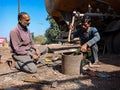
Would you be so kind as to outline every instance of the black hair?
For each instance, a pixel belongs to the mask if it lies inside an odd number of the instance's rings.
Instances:
[[[18,19],[19,21],[22,17],[22,16],[26,14],[27,15],[29,14],[25,12],[20,12],[18,15]]]
[[[92,21],[90,17],[84,17],[82,21],[82,23],[87,23],[85,22],[90,23],[92,22]]]

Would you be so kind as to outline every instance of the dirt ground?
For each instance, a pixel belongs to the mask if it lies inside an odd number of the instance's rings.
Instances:
[[[61,63],[62,61],[61,54],[55,53],[48,53],[47,55],[48,59],[42,61],[42,63],[38,64],[38,72],[35,74],[31,74],[25,73],[9,67],[9,63],[6,62],[8,62],[12,59],[10,55],[10,51],[9,47],[0,47],[0,55],[2,55],[1,59],[0,68],[0,90],[120,90],[120,55],[108,54],[103,54],[105,55],[99,54],[99,59],[101,63],[99,68],[89,68],[90,71],[88,71],[85,73],[81,75],[66,75],[62,73],[62,69],[61,68],[62,64]],[[50,48],[54,48],[55,49],[63,46],[59,45],[51,45]]]

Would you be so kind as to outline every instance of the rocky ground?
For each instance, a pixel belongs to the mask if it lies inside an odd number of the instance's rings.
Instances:
[[[99,59],[101,63],[100,67],[98,68],[92,67],[83,74],[81,75],[66,75],[62,73],[62,68],[61,70],[62,63],[61,65],[62,59],[62,58],[61,54],[55,53],[48,53],[47,56],[48,58],[41,63],[37,65],[38,67],[38,72],[35,74],[31,74],[25,73],[9,67],[9,63],[8,62],[12,59],[10,55],[10,51],[9,47],[0,47],[1,62],[0,65],[0,90],[120,90],[120,55],[106,54],[102,55],[102,54],[99,55]],[[56,49],[57,48],[62,47],[64,46],[58,45],[51,45],[48,47],[52,48]]]

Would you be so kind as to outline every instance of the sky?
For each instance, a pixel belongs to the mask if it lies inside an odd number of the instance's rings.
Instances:
[[[49,23],[50,22],[46,21],[46,18],[48,14],[45,7],[44,0],[20,0],[20,11],[23,12],[23,11],[28,13],[29,14],[31,19],[30,22],[31,22],[29,26],[28,27],[30,31],[30,32],[34,32],[34,36],[43,35],[45,34],[45,32],[49,27]],[[18,21],[17,22],[18,8],[18,0],[0,0],[0,37],[4,37],[7,38],[8,42],[9,40],[9,36],[10,30],[11,30],[17,25]]]

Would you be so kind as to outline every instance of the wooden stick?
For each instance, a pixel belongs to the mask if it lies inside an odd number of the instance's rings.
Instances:
[[[70,42],[71,32],[72,34],[72,29],[69,30],[68,38],[68,42]],[[74,15],[72,18],[71,26],[72,25],[73,26],[74,25],[75,17]]]

